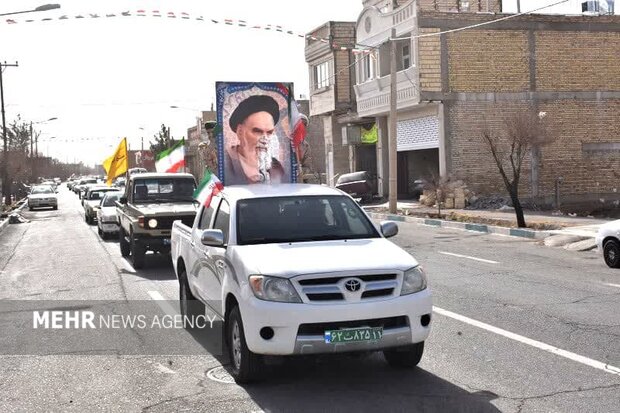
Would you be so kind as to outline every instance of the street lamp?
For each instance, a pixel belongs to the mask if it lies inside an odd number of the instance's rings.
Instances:
[[[30,142],[31,156],[30,154],[31,160],[31,173],[32,171],[31,182],[35,182],[37,177],[36,168],[36,163],[34,159],[33,144],[33,124],[42,124],[59,119],[56,117],[52,117],[46,120],[35,122],[30,122]],[[37,135],[35,144],[36,146],[36,158],[38,158],[38,137]]]
[[[61,7],[60,4],[46,4],[37,7],[35,8],[36,9],[13,12],[4,13],[0,14],[0,16],[4,16],[11,15],[27,13],[36,12],[40,12],[47,11],[55,9],[59,9]]]

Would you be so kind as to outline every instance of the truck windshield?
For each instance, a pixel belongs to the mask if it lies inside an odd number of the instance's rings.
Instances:
[[[115,202],[119,200],[121,195],[121,193],[108,193],[105,197],[102,202],[102,206],[105,207],[111,207],[115,206]]]
[[[348,197],[342,196],[298,196],[294,197],[281,197],[257,198],[237,201],[237,236],[239,245],[330,240],[373,238],[381,237],[374,226],[356,203]]]
[[[150,179],[145,179],[135,180],[133,191],[133,202],[138,203],[167,202],[193,202],[193,193],[196,187],[194,180],[190,178],[154,178]]]

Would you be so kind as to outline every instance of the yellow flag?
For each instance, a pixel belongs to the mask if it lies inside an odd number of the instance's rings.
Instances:
[[[128,159],[126,137],[120,143],[117,148],[115,152],[112,156],[108,158],[103,161],[103,166],[106,172],[107,176],[107,185],[110,186],[115,178],[122,175],[126,173],[128,169]]]

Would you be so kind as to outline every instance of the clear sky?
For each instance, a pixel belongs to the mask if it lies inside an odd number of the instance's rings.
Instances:
[[[208,110],[214,101],[214,83],[219,80],[232,81],[294,81],[297,97],[308,94],[308,69],[304,59],[304,39],[280,33],[211,23],[211,18],[221,21],[225,19],[246,20],[249,25],[280,25],[297,33],[306,33],[328,20],[355,21],[362,8],[362,0],[177,0],[173,1],[135,0],[51,0],[61,4],[61,10],[0,17],[0,61],[19,62],[19,67],[4,69],[6,122],[13,120],[19,112],[26,119],[36,121],[57,117],[56,121],[38,125],[42,133],[38,150],[64,161],[81,160],[88,164],[98,163],[110,153],[122,137],[128,137],[131,149],[139,149],[141,136],[145,137],[145,147],[162,122],[169,126],[174,137],[184,136],[201,110]],[[49,0],[3,0],[0,4],[0,13],[32,9]],[[145,10],[148,16],[156,9],[164,16],[171,10],[177,19],[135,16],[138,10]],[[74,19],[79,16],[118,14],[129,10],[134,16],[128,17]],[[522,11],[555,1],[521,0]],[[550,11],[570,13],[579,8],[579,1],[571,1],[565,6]],[[505,2],[506,11],[515,11],[514,0]],[[6,24],[6,18],[13,18],[18,24]],[[183,12],[190,14],[188,20],[179,18]],[[205,21],[195,21],[197,16],[204,16]],[[171,104],[184,109],[170,109]],[[70,18],[58,20],[63,14]],[[40,21],[50,16],[52,21]]]

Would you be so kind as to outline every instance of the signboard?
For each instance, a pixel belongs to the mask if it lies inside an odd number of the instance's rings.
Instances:
[[[289,122],[291,116],[290,103],[294,104],[292,83],[216,82],[217,122],[219,126],[217,133],[218,163],[218,176],[225,185],[232,185],[262,183],[289,183],[296,182],[297,160],[292,146]]]

